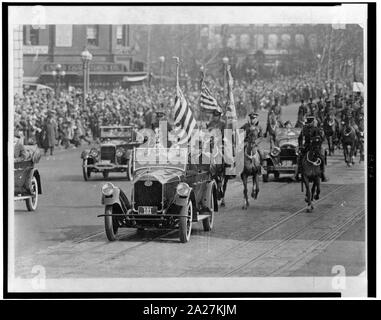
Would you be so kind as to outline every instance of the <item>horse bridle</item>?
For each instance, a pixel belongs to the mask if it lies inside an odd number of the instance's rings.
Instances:
[[[308,156],[310,151],[308,151],[306,157],[307,161],[315,166],[320,166],[321,162],[321,159],[319,158],[318,157],[316,161],[311,161]]]

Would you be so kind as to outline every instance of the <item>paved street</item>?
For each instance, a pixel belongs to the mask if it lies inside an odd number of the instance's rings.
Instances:
[[[364,166],[356,157],[356,164],[350,168],[345,165],[341,149],[328,159],[327,171],[330,181],[321,185],[321,195],[312,213],[307,213],[300,183],[294,182],[286,174],[276,181],[271,177],[268,183],[260,182],[260,192],[257,200],[250,199],[250,207],[245,211],[241,209],[243,203],[242,182],[237,178],[229,183],[226,198],[226,207],[219,210],[215,217],[214,228],[211,232],[204,232],[201,223],[194,223],[190,242],[185,244],[179,243],[177,231],[146,231],[139,233],[134,229],[120,229],[119,241],[108,243],[104,231],[104,220],[96,216],[103,213],[104,208],[101,204],[101,187],[104,182],[101,175],[93,175],[89,182],[83,181],[80,154],[84,147],[58,152],[53,157],[43,157],[38,166],[42,177],[43,193],[40,197],[38,210],[31,213],[27,211],[23,202],[15,202],[15,276],[30,279],[33,266],[38,265],[45,266],[47,278],[150,277],[245,277],[268,276],[330,276],[334,265],[345,266],[347,275],[357,276],[365,270],[365,216],[364,207],[365,195]],[[110,174],[109,180],[130,194],[131,184],[120,174]],[[283,107],[283,119],[295,122],[297,105]],[[260,119],[263,126],[266,114],[261,112]]]

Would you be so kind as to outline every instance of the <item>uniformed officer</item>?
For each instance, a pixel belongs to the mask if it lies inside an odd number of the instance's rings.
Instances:
[[[320,137],[320,141],[324,141],[324,133],[322,129],[318,127],[318,122],[314,116],[308,116],[306,125],[303,128],[299,136],[298,141],[300,150],[303,150],[303,154],[299,158],[299,165],[301,165],[301,161],[304,155],[310,148],[312,139],[316,137]],[[323,182],[329,181],[325,175],[325,170],[324,159],[320,147],[319,155],[321,162],[320,166],[321,170],[321,177]]]
[[[259,123],[258,115],[259,114],[255,112],[251,112],[249,115],[249,121],[243,125],[240,129],[246,130],[245,131],[245,137],[244,141],[246,144],[249,134],[253,135],[256,140],[264,137],[262,128]],[[263,168],[263,157],[262,153],[258,148],[258,152],[260,160],[260,165],[259,176],[266,172]]]
[[[276,115],[277,121],[281,122],[282,110],[281,106],[279,104],[279,100],[276,96],[274,99],[274,103],[271,108],[271,111],[272,109],[275,115]]]
[[[304,100],[302,98],[301,102],[301,106],[300,104],[298,111],[297,119],[295,127],[303,127],[305,120],[306,115],[307,117],[308,110],[307,106],[304,104]]]
[[[247,140],[247,138],[250,133],[256,134],[255,135],[256,139],[259,138],[263,137],[263,132],[262,128],[259,124],[258,113],[254,112],[251,112],[249,115],[249,121],[243,125],[240,129],[246,130],[245,131],[245,143]]]
[[[314,103],[312,98],[309,99],[308,108],[308,115],[310,116],[314,116],[316,119],[318,115],[317,110],[318,112],[316,104]]]

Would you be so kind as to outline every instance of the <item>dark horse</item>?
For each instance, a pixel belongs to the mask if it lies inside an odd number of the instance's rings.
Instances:
[[[334,155],[335,143],[337,139],[337,121],[335,116],[332,112],[325,117],[325,118],[323,122],[323,128],[325,136],[327,140],[329,152],[329,156]]]
[[[247,185],[249,176],[252,176],[253,181],[253,185],[251,195],[252,198],[257,199],[259,191],[259,181],[258,176],[260,168],[260,157],[258,151],[258,145],[256,141],[256,134],[249,134],[247,138],[247,142],[244,148],[244,167],[241,176],[244,188],[244,204],[242,209],[246,210],[249,205],[248,196],[248,190]]]
[[[321,174],[321,170],[320,166],[322,161],[320,157],[321,140],[318,136],[312,139],[310,147],[306,152],[303,157],[302,162],[302,193],[304,185],[306,189],[306,195],[305,200],[308,204],[307,208],[307,212],[311,212],[313,209],[312,200],[319,200],[320,190]],[[310,185],[311,181],[313,184],[312,189],[310,189]]]
[[[353,164],[354,164],[354,153],[356,148],[357,142],[357,137],[355,129],[350,123],[350,119],[346,119],[344,122],[341,133],[341,140],[343,148],[344,155],[345,161],[349,167]]]
[[[210,169],[211,178],[214,179],[217,185],[217,199],[222,202],[220,204],[223,208],[225,205],[225,201],[224,199],[227,187],[228,180],[231,176],[225,175],[225,169],[227,166],[223,159],[222,150],[216,146],[216,152],[210,154],[211,159],[210,160],[211,164]]]

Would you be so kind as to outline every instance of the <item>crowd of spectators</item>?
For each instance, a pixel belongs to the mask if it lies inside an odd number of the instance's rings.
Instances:
[[[175,87],[172,83],[170,86],[149,86],[144,85],[136,86],[126,89],[120,88],[110,89],[91,89],[87,97],[85,107],[82,101],[82,92],[73,88],[69,91],[63,89],[57,96],[53,91],[47,90],[27,91],[21,96],[14,96],[14,119],[15,129],[23,135],[24,144],[36,144],[52,154],[55,146],[59,146],[63,148],[77,147],[84,141],[90,144],[92,140],[97,142],[100,132],[99,127],[103,125],[133,125],[139,128],[150,127],[155,120],[155,110],[162,109],[167,115],[167,119],[171,120],[174,101],[176,92]],[[302,99],[306,100],[348,91],[351,84],[343,81],[318,81],[316,74],[306,74],[301,76],[279,77],[271,80],[235,81],[234,86],[234,96],[238,117],[245,117],[250,111],[269,108],[275,99],[282,105],[298,102]],[[208,116],[200,112],[198,107],[199,83],[195,82],[182,86],[188,102],[196,115],[196,119],[207,120]],[[221,83],[207,76],[206,83],[221,105],[226,103],[227,92],[223,90]]]

